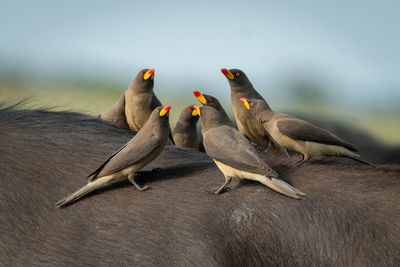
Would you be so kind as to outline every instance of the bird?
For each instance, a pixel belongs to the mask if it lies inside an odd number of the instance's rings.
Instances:
[[[115,126],[122,129],[129,130],[130,130],[130,128],[127,122],[125,114],[125,95],[123,94],[117,102],[111,109],[100,114],[99,115],[98,117],[104,120],[108,121]]]
[[[214,160],[217,166],[225,176],[225,183],[217,190],[210,189],[209,193],[220,194],[226,191],[227,185],[231,182],[232,178],[247,179],[257,181],[274,190],[286,196],[298,199],[305,194],[282,180],[278,178],[278,174],[263,161],[255,149],[247,139],[237,130],[227,124],[223,116],[214,108],[207,106],[195,106],[201,119],[203,140],[205,150],[209,157]]]
[[[175,142],[176,146],[194,149],[198,150],[200,145],[200,141],[197,132],[196,125],[198,120],[197,111],[193,106],[194,105],[190,105],[185,107],[181,112],[178,120],[172,134]]]
[[[139,170],[152,161],[162,152],[168,140],[169,126],[169,121],[168,117],[171,106],[169,105],[164,107],[160,106],[154,109],[150,117],[143,127],[139,130],[135,136],[100,165],[97,169],[87,176],[89,179],[88,183],[80,189],[55,204],[59,207],[63,207],[72,203],[91,192],[99,188],[127,178],[139,191],[145,191],[149,189],[149,186],[141,186],[136,183],[135,178]]]
[[[229,126],[230,125],[231,127],[235,127],[233,123],[227,114],[225,110],[222,106],[218,100],[218,99],[213,96],[205,94],[200,93],[202,92],[197,91],[193,91],[194,96],[200,101],[200,103],[206,106],[209,106],[214,108],[221,113],[221,114],[225,119]]]
[[[244,72],[239,69],[230,69],[222,68],[221,71],[228,80],[231,90],[231,100],[233,111],[239,132],[246,136],[250,141],[257,144],[267,151],[273,147],[281,151],[282,154],[289,156],[285,148],[281,147],[269,134],[264,128],[241,103],[240,98],[244,97],[264,100],[264,98],[257,92]]]
[[[249,110],[254,117],[261,123],[278,144],[288,149],[302,154],[302,158],[293,164],[298,166],[306,162],[312,158],[320,158],[324,156],[338,156],[350,158],[368,165],[374,165],[365,159],[362,159],[360,155],[356,154],[357,150],[356,146],[346,141],[341,139],[328,131],[321,128],[310,123],[287,114],[279,113],[272,111],[266,101],[259,99],[253,99],[241,98],[240,100],[245,108]]]
[[[162,105],[158,98],[156,96],[153,91],[155,70],[153,69],[142,69],[131,83],[129,87],[125,92],[125,113],[127,122],[129,126],[132,131],[138,131],[144,126],[153,110],[157,107]],[[172,135],[172,131],[170,130],[169,138],[171,143],[175,145]]]

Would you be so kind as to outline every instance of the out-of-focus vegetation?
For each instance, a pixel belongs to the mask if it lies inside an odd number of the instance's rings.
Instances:
[[[329,118],[336,121],[341,121],[351,126],[367,131],[374,137],[388,144],[400,144],[400,107],[393,109],[372,110],[358,107],[344,106],[331,100],[315,85],[303,83],[297,83],[290,86],[285,95],[267,95],[263,94],[274,110],[291,114],[309,114],[314,117]],[[120,96],[128,87],[130,81],[125,84],[86,82],[62,82],[58,81],[48,82],[38,82],[30,83],[23,79],[1,79],[0,84],[0,102],[14,102],[24,99],[29,99],[27,106],[31,108],[42,107],[52,107],[56,110],[70,110],[84,113],[95,116],[113,106]],[[192,90],[198,89],[195,85],[192,87],[168,89],[155,83],[155,92],[164,105],[169,104],[173,107],[170,117],[171,126],[174,126],[181,110],[186,106],[198,102],[192,94]],[[219,98],[228,113],[232,116],[229,87],[226,82],[226,95]],[[204,93],[212,94],[211,90],[204,89]]]

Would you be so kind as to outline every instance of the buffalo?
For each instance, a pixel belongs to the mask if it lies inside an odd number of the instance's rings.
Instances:
[[[85,177],[106,158],[132,137],[134,133],[116,127],[97,118],[72,112],[57,112],[43,109],[29,110],[17,105],[4,107],[0,111],[0,266],[72,266],[79,265],[108,266],[269,266],[400,266],[400,165],[364,166],[350,161],[335,159],[315,160],[296,168],[290,165],[292,159],[269,153],[263,156],[267,163],[279,173],[282,178],[308,195],[299,200],[289,199],[255,182],[240,182],[235,189],[217,196],[204,192],[220,185],[225,178],[206,154],[168,145],[160,156],[142,171],[139,182],[153,187],[147,192],[137,192],[128,181],[120,182],[92,193],[75,204],[62,209],[55,208],[55,202],[85,184]]]

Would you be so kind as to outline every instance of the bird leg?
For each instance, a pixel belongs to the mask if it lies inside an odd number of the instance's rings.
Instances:
[[[218,195],[226,191],[229,191],[230,189],[230,188],[226,186],[231,182],[232,178],[227,176],[225,176],[225,182],[218,190],[212,189],[206,191],[209,193]]]
[[[292,166],[298,167],[302,165],[304,163],[308,161],[308,160],[303,154],[302,157],[300,160],[293,163]]]
[[[283,154],[288,157],[290,157],[290,156],[287,151],[286,148],[282,147],[281,146],[281,150],[282,154]]]
[[[136,183],[135,179],[137,175],[136,174],[135,172],[130,172],[128,175],[128,179],[137,189],[138,190],[142,192],[147,190],[150,189],[150,186],[144,186],[142,187]]]
[[[265,154],[268,153],[272,146],[272,142],[270,141],[269,140],[268,145],[265,151],[264,152]]]

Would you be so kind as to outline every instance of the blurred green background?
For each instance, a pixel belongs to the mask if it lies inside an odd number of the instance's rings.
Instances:
[[[330,3],[319,1],[217,1],[203,1],[194,3],[187,1],[109,1],[78,1],[58,2],[57,1],[14,1],[0,3],[0,101],[13,101],[31,97],[30,107],[54,107],[59,110],[72,110],[95,115],[110,108],[127,88],[139,70],[152,67],[156,69],[154,90],[163,104],[172,104],[170,124],[174,125],[180,112],[186,105],[198,103],[192,94],[193,89],[213,95],[219,99],[231,115],[230,90],[225,77],[219,72],[220,68],[240,68],[246,72],[255,87],[276,111],[301,114],[342,122],[368,132],[374,137],[388,144],[400,144],[400,54],[397,49],[400,45],[400,17],[398,13],[400,1],[337,1]]]

